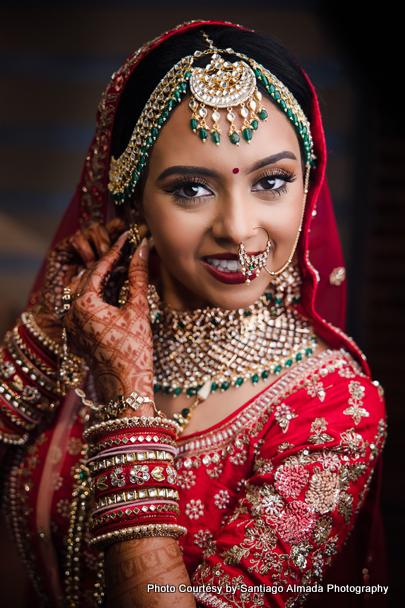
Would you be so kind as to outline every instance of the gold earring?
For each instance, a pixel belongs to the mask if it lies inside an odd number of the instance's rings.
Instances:
[[[251,282],[250,278],[253,273],[257,276],[259,276],[261,269],[266,267],[266,263],[271,247],[271,243],[269,235],[266,229],[262,226],[258,226],[253,229],[255,230],[261,228],[266,232],[267,238],[266,248],[259,254],[250,256],[246,253],[244,244],[241,242],[238,248],[238,259],[242,267],[241,272],[246,278],[245,282],[248,286]]]

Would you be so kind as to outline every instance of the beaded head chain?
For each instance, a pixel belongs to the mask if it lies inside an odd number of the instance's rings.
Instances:
[[[219,146],[222,132],[219,126],[220,114],[218,110],[224,107],[227,111],[226,119],[229,123],[228,136],[232,144],[239,145],[241,138],[249,143],[261,120],[267,120],[267,114],[261,102],[262,96],[257,86],[258,81],[262,84],[271,97],[291,121],[303,144],[306,164],[309,169],[314,163],[313,144],[309,122],[297,101],[287,87],[268,70],[254,60],[230,48],[218,50],[203,32],[209,46],[205,51],[197,51],[177,62],[158,84],[141,113],[126,149],[118,159],[111,158],[108,189],[111,196],[117,204],[121,204],[132,195],[138,182],[154,143],[171,112],[190,90],[191,98],[189,104],[191,111],[190,126],[204,143],[209,137]],[[203,68],[193,67],[194,62],[204,56],[210,56],[209,63]],[[240,129],[236,123],[237,111],[241,118],[242,124]],[[225,60],[221,55],[234,56],[236,61]],[[213,110],[209,117],[207,107]],[[211,128],[207,123],[208,118],[212,123]]]

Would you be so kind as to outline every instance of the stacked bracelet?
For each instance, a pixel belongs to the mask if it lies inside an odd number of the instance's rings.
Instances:
[[[58,366],[57,355],[57,345],[51,340],[46,337],[36,324],[32,313],[23,313],[21,318],[12,330],[7,333],[4,344],[0,349],[0,419],[3,423],[0,434],[0,441],[7,444],[20,445],[28,440],[28,433],[35,430],[54,409],[59,404],[60,394],[56,383]]]
[[[185,528],[177,525],[179,510],[178,506],[177,475],[173,462],[176,451],[175,442],[179,426],[173,421],[158,416],[156,417],[134,417],[108,420],[89,428],[84,434],[84,439],[90,446],[89,451],[90,457],[87,463],[92,479],[91,485],[94,495],[94,511],[92,515],[94,537],[91,544],[101,548],[114,542],[150,536],[168,536],[177,538],[186,532]],[[146,401],[137,394],[131,394],[131,400],[135,399],[139,405]],[[125,400],[126,406],[134,409],[133,404]]]

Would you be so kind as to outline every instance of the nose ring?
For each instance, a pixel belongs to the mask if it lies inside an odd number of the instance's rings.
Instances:
[[[266,263],[271,247],[271,243],[269,235],[266,229],[262,226],[258,226],[253,229],[255,230],[261,228],[266,232],[267,238],[266,248],[260,254],[249,256],[246,252],[243,242],[240,243],[238,249],[238,256],[239,262],[242,268],[241,270],[242,274],[246,277],[245,281],[248,286],[251,280],[250,278],[253,273],[258,277],[263,266],[265,268]]]

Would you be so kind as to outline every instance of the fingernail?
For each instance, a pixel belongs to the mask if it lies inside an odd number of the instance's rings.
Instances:
[[[144,260],[147,260],[149,256],[149,249],[148,242],[146,238],[143,238],[143,240],[141,242],[139,250],[139,257]]]

